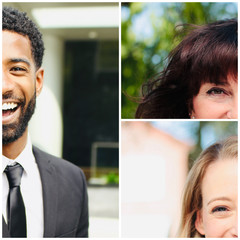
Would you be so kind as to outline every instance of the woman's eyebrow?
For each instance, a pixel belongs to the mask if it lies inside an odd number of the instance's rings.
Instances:
[[[227,82],[220,82],[215,85],[218,85],[229,86],[229,83]]]
[[[217,197],[212,199],[206,204],[208,205],[213,202],[216,201],[220,200],[231,201],[231,199],[227,197]]]
[[[215,82],[217,83],[211,82],[205,84],[207,84],[217,86],[229,86],[230,85],[229,82],[225,81],[221,81],[223,82]]]

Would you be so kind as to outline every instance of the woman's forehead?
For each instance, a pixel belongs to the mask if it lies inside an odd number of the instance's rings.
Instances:
[[[224,159],[226,160],[222,160],[216,161],[211,163],[206,170],[205,174],[203,178],[202,185],[203,204],[207,204],[214,199],[226,197],[231,197],[233,192],[237,190],[238,175],[237,170],[237,165],[238,165],[237,161],[231,161],[235,159]]]

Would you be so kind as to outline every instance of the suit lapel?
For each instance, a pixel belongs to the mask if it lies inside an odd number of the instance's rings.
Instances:
[[[9,238],[10,237],[10,233],[9,232],[8,227],[3,216],[2,217],[2,237],[5,238]]]
[[[57,204],[58,200],[57,195],[57,178],[54,166],[51,164],[51,160],[49,159],[48,155],[44,155],[46,154],[33,146],[33,153],[35,157],[39,170],[42,183],[43,194],[44,220],[44,237],[55,237],[56,226],[57,208]]]

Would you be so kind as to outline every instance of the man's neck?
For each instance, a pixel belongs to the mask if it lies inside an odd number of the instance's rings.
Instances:
[[[2,154],[8,158],[13,160],[17,158],[18,155],[22,152],[26,145],[27,144],[28,130],[26,129],[22,136],[15,141],[13,142],[2,146]]]

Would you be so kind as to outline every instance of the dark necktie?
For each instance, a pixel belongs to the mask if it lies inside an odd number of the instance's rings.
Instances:
[[[13,166],[7,166],[5,170],[9,184],[9,192],[8,199],[7,208],[8,226],[11,237],[26,237],[26,222],[25,209],[20,189],[21,179],[23,173],[23,169],[21,165],[17,164]]]

